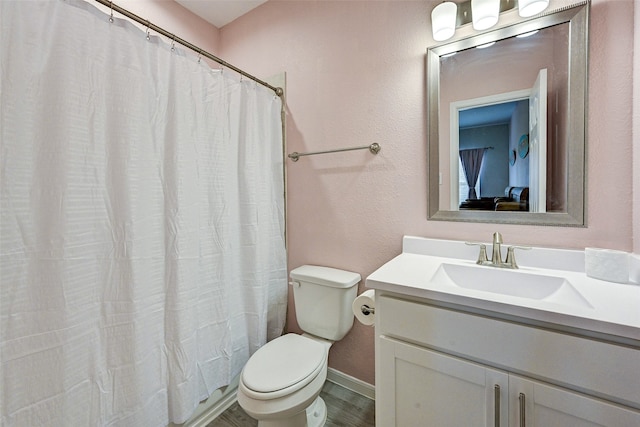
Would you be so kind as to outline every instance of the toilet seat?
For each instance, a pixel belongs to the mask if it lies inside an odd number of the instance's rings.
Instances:
[[[321,343],[297,334],[287,334],[268,343],[259,349],[249,360],[243,370],[241,377],[245,392],[252,398],[262,400],[274,399],[294,392],[304,387],[315,379],[326,363],[327,354],[326,347]]]

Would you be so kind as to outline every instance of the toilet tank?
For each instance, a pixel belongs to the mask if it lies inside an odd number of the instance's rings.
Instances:
[[[354,317],[352,310],[352,304],[357,294],[357,286],[361,279],[360,274],[323,266],[303,265],[291,271],[290,275],[292,282],[297,321],[302,330],[310,334],[333,341],[337,341],[341,339],[348,333],[352,326]]]

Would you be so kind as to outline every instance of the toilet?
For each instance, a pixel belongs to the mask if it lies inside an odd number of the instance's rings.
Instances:
[[[289,272],[292,282],[297,321],[304,333],[301,335],[290,333],[274,339],[255,352],[244,367],[240,377],[237,395],[239,404],[249,416],[258,420],[258,427],[318,427],[324,425],[327,415],[326,405],[319,395],[326,379],[328,355],[330,345],[346,336],[353,324],[352,303],[357,294],[357,286],[361,279],[360,274],[322,266],[304,265]]]

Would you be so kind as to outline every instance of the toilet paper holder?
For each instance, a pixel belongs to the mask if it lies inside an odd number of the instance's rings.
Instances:
[[[375,299],[375,293],[373,289],[367,290],[355,298],[352,304],[352,311],[358,321],[367,326],[373,326],[375,322],[375,308],[376,304]]]
[[[375,314],[375,308],[369,306],[365,304],[364,304],[359,308],[361,308],[361,312],[365,315]]]

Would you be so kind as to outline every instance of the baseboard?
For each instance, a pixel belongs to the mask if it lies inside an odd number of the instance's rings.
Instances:
[[[370,399],[375,400],[375,387],[372,385],[356,378],[343,373],[332,368],[328,368],[327,376],[327,380]]]

